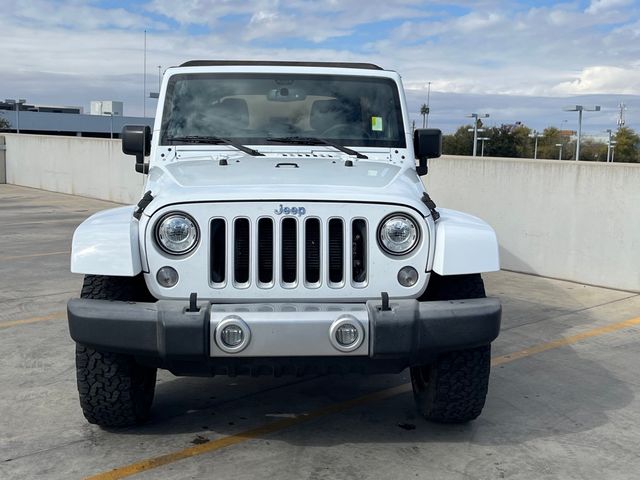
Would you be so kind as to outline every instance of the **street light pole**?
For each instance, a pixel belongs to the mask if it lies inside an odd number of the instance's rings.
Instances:
[[[608,134],[607,153],[607,162],[608,164],[611,160],[611,147],[612,135],[612,131],[611,129],[607,129],[606,131]]]
[[[588,108],[581,105],[574,105],[576,106],[566,107],[565,106],[564,111],[578,111],[578,126],[575,155],[575,160],[578,161],[580,157],[580,148],[582,127],[582,123],[583,111],[601,111],[601,106],[597,105],[592,108]]]
[[[485,141],[489,141],[491,139],[488,137],[481,137],[477,139],[480,141],[481,141],[481,157],[484,157],[484,153]]]
[[[559,143],[561,144],[556,144],[556,147],[559,147],[559,160],[562,160],[562,156],[563,144]]]
[[[541,135],[540,133],[535,130],[534,130],[532,134],[528,136],[534,138],[534,160],[537,159],[538,143],[538,139]]]
[[[478,126],[478,122],[479,118],[487,118],[491,115],[487,114],[484,114],[472,113],[465,116],[468,118],[473,118],[474,120],[473,133],[474,131],[473,150],[473,156],[475,157],[477,156]]]

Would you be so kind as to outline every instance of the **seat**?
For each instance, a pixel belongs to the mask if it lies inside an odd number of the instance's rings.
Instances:
[[[312,105],[310,115],[310,125],[312,129],[319,133],[323,133],[333,127],[340,125],[347,125],[359,129],[361,122],[361,113],[360,108],[355,106],[353,103],[344,101],[340,99],[332,99],[330,100],[316,100]]]

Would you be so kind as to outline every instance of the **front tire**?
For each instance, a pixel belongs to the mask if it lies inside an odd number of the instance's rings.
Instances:
[[[420,413],[428,420],[441,423],[463,423],[473,420],[479,416],[484,406],[488,388],[491,358],[491,345],[485,345],[474,348],[443,353],[431,364],[411,367],[410,372],[415,402]],[[461,299],[482,298],[486,296],[483,282],[480,274],[449,276],[442,276],[432,273],[427,290],[419,300],[424,301],[451,300]]]
[[[420,413],[428,420],[441,423],[463,423],[473,420],[479,416],[484,406],[487,393],[490,370],[490,344],[476,348],[445,353],[430,365],[413,367],[410,370],[415,402]]]
[[[76,344],[76,363],[77,383],[81,406],[84,416],[90,423],[105,427],[122,427],[144,423],[148,419],[154,395],[156,379],[156,369],[138,364],[133,356],[109,352],[99,351],[85,345]],[[81,295],[82,298],[128,301],[154,301],[147,289],[142,276],[132,277],[117,277],[86,275]]]

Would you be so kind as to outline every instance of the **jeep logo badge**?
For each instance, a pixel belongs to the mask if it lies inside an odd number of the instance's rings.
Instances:
[[[279,209],[275,209],[274,212],[277,215],[291,215],[304,216],[306,213],[306,208],[301,206],[295,207],[296,206],[290,207],[286,207],[280,204]]]

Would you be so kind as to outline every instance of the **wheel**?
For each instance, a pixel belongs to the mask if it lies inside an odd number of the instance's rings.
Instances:
[[[156,379],[156,369],[138,364],[132,356],[110,352],[99,351],[84,345],[76,344],[76,363],[77,383],[81,408],[86,419],[91,423],[106,427],[123,427],[143,423],[148,419],[154,395]],[[155,301],[148,291],[141,275],[132,278],[86,275],[81,294],[81,298],[101,299],[125,301]]]
[[[443,423],[462,423],[470,421],[478,417],[483,409],[488,389],[491,357],[491,345],[486,345],[474,348],[443,353],[431,364],[411,367],[410,372],[415,402],[419,411],[427,420]],[[479,274],[441,277],[433,272],[427,290],[419,300],[425,301],[482,298],[486,296],[482,279]]]

